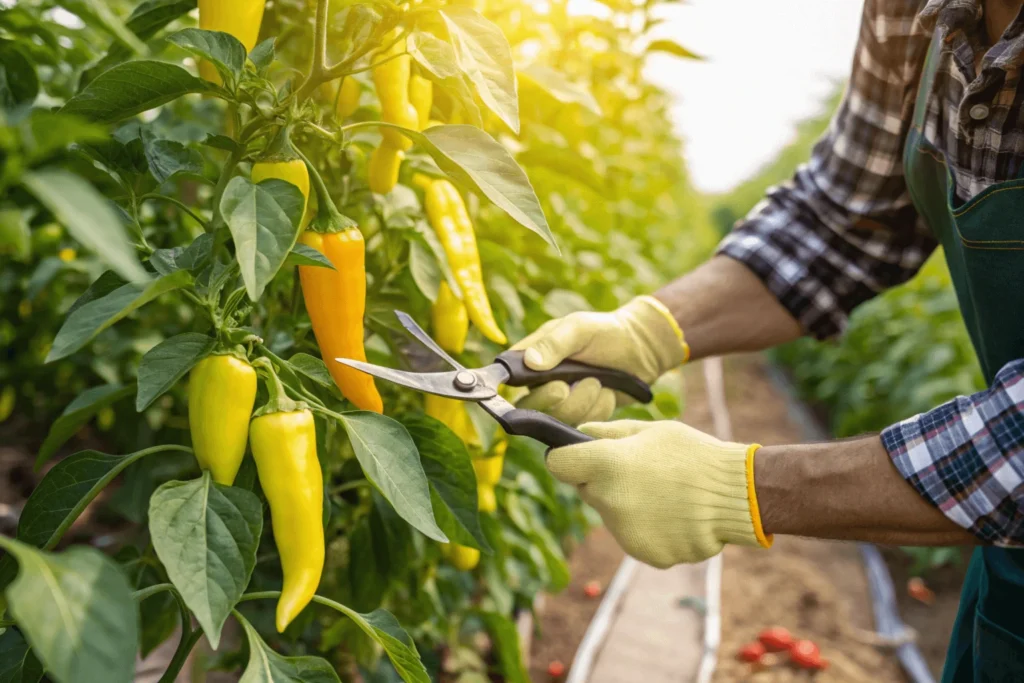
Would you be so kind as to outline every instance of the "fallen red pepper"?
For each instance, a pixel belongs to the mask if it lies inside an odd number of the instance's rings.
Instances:
[[[788,650],[794,644],[794,639],[790,632],[783,627],[775,626],[763,630],[758,636],[758,640],[765,648],[769,652],[779,652]]]

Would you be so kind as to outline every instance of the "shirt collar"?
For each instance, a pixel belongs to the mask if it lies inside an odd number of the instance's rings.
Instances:
[[[928,0],[924,8],[919,15],[919,19],[926,30],[933,32],[938,25],[945,35],[954,30],[964,28],[975,23],[981,19],[982,13],[982,6],[980,0]]]

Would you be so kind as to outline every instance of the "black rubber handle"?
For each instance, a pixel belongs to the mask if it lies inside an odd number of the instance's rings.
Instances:
[[[528,368],[523,361],[524,351],[507,351],[497,356],[495,360],[505,366],[509,373],[509,378],[504,384],[515,387],[534,387],[548,382],[561,380],[571,384],[590,377],[598,379],[603,386],[622,392],[642,403],[649,403],[653,398],[650,386],[638,378],[628,373],[570,360],[566,360],[550,370],[542,371],[535,371]]]
[[[546,414],[537,411],[521,409],[515,409],[503,415],[495,417],[505,432],[512,435],[525,436],[532,438],[546,445],[550,448],[555,448],[593,441],[595,439],[566,424],[561,422]]]

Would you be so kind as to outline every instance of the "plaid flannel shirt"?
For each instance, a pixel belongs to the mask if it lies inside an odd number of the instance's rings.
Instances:
[[[809,333],[823,339],[842,332],[851,309],[885,289],[910,279],[937,245],[912,205],[903,176],[902,153],[924,60],[933,34],[945,42],[928,108],[924,135],[946,153],[960,203],[993,184],[1024,176],[1024,89],[1019,68],[1024,58],[1024,22],[1019,16],[996,44],[987,44],[980,0],[866,0],[851,78],[841,106],[810,159],[786,184],[772,189],[722,243],[718,251],[749,266]],[[1024,362],[1022,358],[1003,367],[989,390],[955,400],[884,430],[881,439],[900,473],[926,499],[985,542],[1006,546],[1024,545]],[[976,56],[985,55],[976,72]]]

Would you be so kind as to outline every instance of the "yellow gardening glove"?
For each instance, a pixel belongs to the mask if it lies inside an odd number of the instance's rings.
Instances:
[[[663,569],[679,563],[697,563],[718,554],[726,543],[770,547],[771,539],[763,534],[753,482],[753,457],[759,446],[724,442],[680,422],[619,421],[584,425],[579,429],[599,440],[551,450],[546,464],[556,479],[577,486],[580,494],[600,515],[623,549],[638,560]]]
[[[567,358],[595,365],[628,372],[649,383],[687,360],[689,352],[681,331],[668,309],[653,297],[642,296],[611,313],[579,312],[546,323],[512,347],[525,352],[524,363],[531,369],[539,371],[551,369]],[[521,408],[540,410],[570,425],[607,420],[615,408],[616,398],[612,390],[602,387],[596,379],[588,379],[571,386],[564,382],[550,382],[532,391],[516,405]]]

